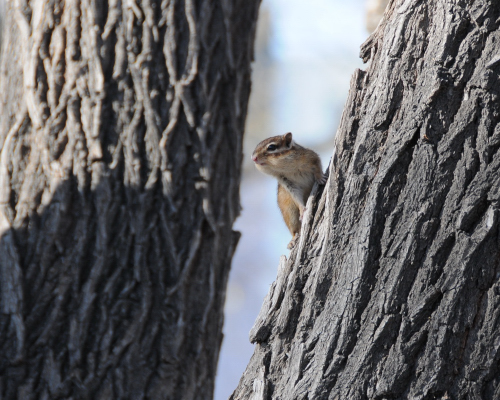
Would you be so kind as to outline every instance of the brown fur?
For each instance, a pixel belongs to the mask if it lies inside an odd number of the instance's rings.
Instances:
[[[289,230],[293,237],[294,237],[300,233],[301,225],[299,208],[298,207],[290,194],[283,186],[278,183],[278,205],[279,207],[285,222]]]
[[[313,151],[299,145],[292,140],[292,134],[288,133],[282,136],[275,136],[264,140],[259,143],[253,153],[252,157],[258,169],[263,172],[278,178],[278,204],[286,224],[293,237],[288,247],[292,246],[300,233],[302,216],[305,210],[306,203],[315,182],[323,184],[325,181],[319,156]],[[272,144],[277,145],[275,151],[267,148]]]

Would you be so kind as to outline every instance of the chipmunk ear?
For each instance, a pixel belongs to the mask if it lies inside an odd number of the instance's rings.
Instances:
[[[292,141],[292,134],[293,133],[289,132],[284,135],[284,137],[285,143],[287,147],[291,147]]]

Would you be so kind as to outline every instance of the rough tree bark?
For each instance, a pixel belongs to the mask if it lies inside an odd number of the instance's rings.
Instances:
[[[232,399],[500,399],[500,240],[499,227],[500,193],[500,2],[487,0],[392,0],[378,29],[362,47],[361,56],[370,63],[365,72],[358,70],[353,77],[350,93],[336,138],[336,148],[329,170],[329,180],[323,192],[313,196],[299,245],[291,252],[289,259],[281,258],[277,279],[272,286],[249,338],[258,345]]]
[[[0,82],[0,399],[211,399],[222,332],[222,312],[230,263],[239,235],[231,229],[239,210],[239,186],[243,130],[250,87],[250,66],[259,0],[130,0],[22,0],[8,1]]]

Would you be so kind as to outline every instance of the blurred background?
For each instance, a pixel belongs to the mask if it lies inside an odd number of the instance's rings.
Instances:
[[[309,0],[263,0],[260,10],[253,68],[252,89],[245,133],[243,178],[241,186],[242,212],[235,225],[235,229],[243,233],[234,257],[228,287],[225,309],[224,339],[219,360],[214,400],[227,400],[235,388],[251,357],[254,347],[249,341],[248,335],[271,284],[276,277],[280,255],[289,253],[286,246],[291,238],[277,206],[275,180],[257,171],[249,158],[257,143],[270,136],[292,132],[297,142],[318,152],[326,169],[333,151],[334,137],[348,93],[350,78],[356,68],[364,68],[359,56],[360,46],[377,25],[389,0]]]

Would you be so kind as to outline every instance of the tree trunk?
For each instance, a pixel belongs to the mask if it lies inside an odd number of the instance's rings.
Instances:
[[[485,399],[500,399],[500,235],[499,231],[500,189],[500,2],[487,0],[392,0],[387,8],[384,21],[362,47],[362,57],[370,63],[366,71],[356,71],[337,137],[327,186],[311,198],[300,241],[287,260],[283,257],[276,277],[249,338],[258,345],[232,399]]]
[[[250,66],[259,0],[193,1],[130,0],[21,0],[8,2],[0,83],[0,399],[211,399],[222,332],[223,306],[230,263],[239,235],[231,228],[239,210],[239,185],[242,155],[242,138],[250,86]]]

